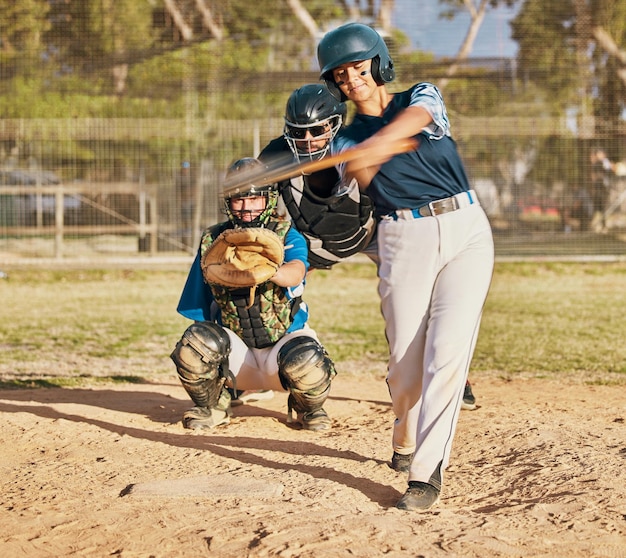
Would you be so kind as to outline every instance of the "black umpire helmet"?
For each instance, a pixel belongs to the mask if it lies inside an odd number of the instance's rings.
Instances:
[[[317,53],[318,60],[321,70],[321,79],[325,80],[329,89],[334,96],[341,100],[346,100],[335,82],[332,73],[334,69],[343,64],[365,60],[372,60],[372,75],[377,83],[381,85],[392,81],[395,77],[395,72],[388,48],[380,34],[372,28],[364,24],[358,23],[347,23],[327,33],[318,44]]]
[[[330,143],[337,133],[345,119],[347,112],[346,104],[340,101],[330,93],[326,85],[319,83],[312,83],[303,86],[293,91],[286,104],[285,115],[284,137],[295,156],[299,160],[303,157],[313,160],[321,159],[328,151],[330,147]],[[323,138],[327,141],[322,148],[313,149],[310,145],[313,140]]]
[[[286,105],[285,118],[286,123],[302,126],[307,126],[315,124],[332,117],[339,115],[345,118],[347,111],[345,103],[339,101],[331,95],[328,89],[324,84],[313,83],[302,86],[291,93]]]

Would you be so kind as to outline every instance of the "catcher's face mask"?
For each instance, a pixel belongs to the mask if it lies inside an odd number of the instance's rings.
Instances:
[[[266,207],[267,203],[265,196],[246,196],[248,197],[232,198],[230,201],[230,210],[234,217],[240,221],[248,223],[259,217]]]
[[[275,209],[278,202],[277,184],[257,185],[251,182],[246,186],[241,186],[234,191],[230,190],[223,193],[224,211],[230,221],[237,227],[257,227],[266,225]],[[236,176],[244,179],[240,184],[245,184],[247,179],[253,180],[259,170],[264,170],[264,165],[258,159],[247,157],[235,161],[227,170],[226,178]]]
[[[243,195],[231,197],[225,200],[225,207],[226,213],[230,221],[237,226],[242,227],[256,227],[265,225],[276,207],[278,199],[278,192],[272,189],[266,189],[262,191],[256,191],[254,190]]]

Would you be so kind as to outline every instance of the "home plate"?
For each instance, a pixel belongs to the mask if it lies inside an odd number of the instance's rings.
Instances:
[[[204,476],[187,478],[162,480],[131,484],[121,491],[120,496],[128,495],[154,497],[196,497],[219,498],[271,498],[280,497],[284,488],[283,484],[228,475],[218,475],[214,476]]]

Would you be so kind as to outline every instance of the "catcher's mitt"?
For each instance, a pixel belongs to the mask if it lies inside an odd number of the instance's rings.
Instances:
[[[284,261],[284,242],[275,232],[261,227],[245,228],[228,229],[222,232],[213,242],[202,257],[201,264],[203,276],[206,282],[232,288],[254,287],[267,281],[273,276]]]

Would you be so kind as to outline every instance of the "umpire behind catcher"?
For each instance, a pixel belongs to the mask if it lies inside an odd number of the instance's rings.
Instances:
[[[287,421],[292,422],[292,410],[297,412],[297,421],[303,429],[315,431],[331,428],[331,420],[323,408],[335,371],[334,364],[308,324],[308,309],[302,298],[305,276],[308,269],[306,240],[290,223],[277,215],[278,192],[275,184],[260,186],[250,185],[224,197],[224,208],[228,220],[208,228],[203,234],[198,252],[190,271],[177,308],[179,313],[195,322],[186,329],[171,355],[181,383],[196,406],[183,414],[183,426],[189,429],[210,429],[229,422],[231,414],[231,396],[229,391],[270,390],[289,392]],[[231,228],[238,231],[278,235],[284,246],[284,261],[267,280],[257,285],[241,287],[226,286],[215,281],[214,274],[208,275],[207,259],[223,234]],[[232,164],[226,178],[265,168],[259,160],[245,157]],[[237,247],[228,247],[231,254],[237,251]]]
[[[372,205],[368,197],[360,192],[356,181],[344,185],[335,166],[309,174],[301,175],[282,181],[278,185],[282,199],[292,221],[305,238],[309,248],[308,257],[311,269],[329,269],[334,265],[366,249],[374,237],[376,223],[374,218]],[[259,160],[269,162],[276,156],[291,152],[295,162],[306,162],[320,160],[329,153],[331,142],[345,122],[347,106],[335,98],[324,84],[312,83],[299,87],[290,94],[285,109],[283,135],[272,140],[259,154]]]

